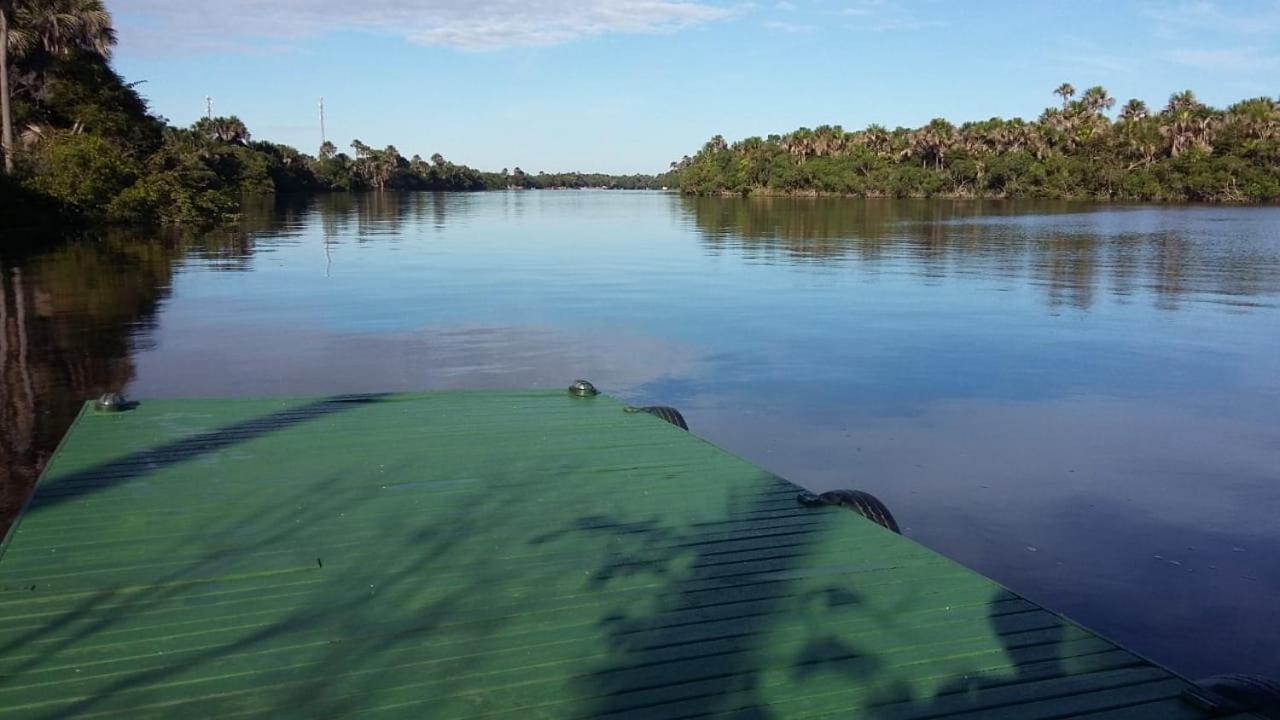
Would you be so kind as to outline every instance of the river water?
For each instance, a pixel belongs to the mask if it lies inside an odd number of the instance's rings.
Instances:
[[[82,400],[112,389],[137,399],[463,388],[563,387],[578,376],[633,402],[676,405],[698,435],[811,489],[853,487],[873,492],[893,510],[905,534],[1192,678],[1226,671],[1280,675],[1280,219],[1280,208],[1105,206],[1067,203],[685,198],[658,192],[541,191],[469,194],[377,194],[259,203],[237,225],[204,232],[115,230],[31,252],[0,242],[2,345],[0,476],[4,524],[11,520]]]

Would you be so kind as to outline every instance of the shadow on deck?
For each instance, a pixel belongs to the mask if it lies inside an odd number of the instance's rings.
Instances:
[[[439,445],[387,441],[386,473],[353,479],[351,466],[338,466],[280,486],[268,503],[227,504],[181,532],[116,541],[139,558],[116,574],[92,581],[95,567],[72,564],[41,581],[42,564],[28,552],[0,566],[0,717],[69,718],[85,716],[328,717],[353,715],[516,718],[537,714],[576,718],[724,717],[765,719],[803,714],[877,718],[925,718],[972,714],[1054,718],[1070,707],[1082,714],[1170,699],[1182,685],[1168,674],[840,508],[800,508],[793,487],[756,470],[714,515],[693,522],[673,509],[695,478],[670,471],[664,490],[673,511],[637,510],[629,493],[660,492],[638,483],[648,472],[632,469],[589,498],[553,486],[602,476],[591,460],[548,449],[540,473],[493,442],[473,467],[447,465],[458,430],[444,425]],[[379,405],[384,395],[332,397],[141,451],[58,478],[30,504],[34,519],[73,507],[72,502],[324,417]],[[94,542],[74,537],[92,558]]]

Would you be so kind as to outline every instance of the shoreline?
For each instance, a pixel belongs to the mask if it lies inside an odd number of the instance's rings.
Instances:
[[[1280,198],[1268,201],[1209,199],[1190,200],[1173,198],[1155,199],[1093,196],[1003,195],[977,195],[969,193],[944,193],[918,194],[842,193],[816,190],[784,191],[760,188],[743,193],[723,190],[706,193],[681,190],[675,190],[686,197],[733,199],[738,198],[837,199],[916,200],[1025,201],[1052,201],[1163,206],[1176,205],[1198,205],[1240,207],[1280,207]]]

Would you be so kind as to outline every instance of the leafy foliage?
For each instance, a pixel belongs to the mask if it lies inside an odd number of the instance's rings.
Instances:
[[[1062,108],[1049,108],[1034,122],[996,118],[957,126],[939,118],[920,128],[888,130],[877,125],[849,133],[838,125],[799,129],[787,134],[748,138],[730,145],[721,135],[711,138],[696,155],[672,163],[673,183],[689,194],[828,194],[907,197],[1025,197],[1171,201],[1272,202],[1280,200],[1280,101],[1265,97],[1242,101],[1223,111],[1201,104],[1189,90],[1174,94],[1161,112],[1153,114],[1141,100],[1129,100],[1113,122],[1106,114],[1116,103],[1101,86],[1090,87],[1075,100],[1076,89],[1066,82],[1054,91],[1063,101]]]
[[[122,189],[109,203],[105,215],[108,219],[124,221],[200,222],[217,220],[233,216],[238,206],[238,185],[244,180],[239,173],[241,166],[233,152],[223,153],[203,145],[192,131],[170,131],[161,149],[147,160],[145,174],[135,183]]]
[[[42,143],[38,169],[30,184],[33,189],[52,198],[78,213],[98,213],[120,189],[132,185],[139,177],[141,168],[128,152],[99,135],[61,132]]]

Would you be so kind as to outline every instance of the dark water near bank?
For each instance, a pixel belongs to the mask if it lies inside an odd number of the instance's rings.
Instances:
[[[579,375],[628,400],[677,405],[698,434],[799,483],[816,488],[859,487],[883,498],[907,534],[1187,675],[1254,671],[1280,677],[1280,220],[1280,209],[903,201],[696,200],[655,193],[542,192],[346,197],[255,208],[241,226],[198,235],[114,233],[30,255],[3,250],[0,476],[5,521],[11,518],[83,399],[118,388],[135,397],[229,396],[470,387],[562,387]]]

